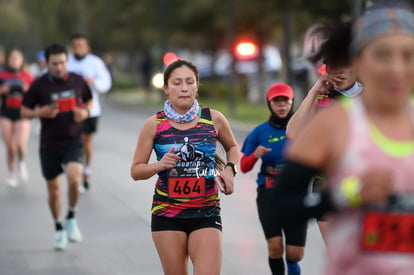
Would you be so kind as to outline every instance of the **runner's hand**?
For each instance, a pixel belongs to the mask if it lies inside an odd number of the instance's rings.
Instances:
[[[89,86],[94,86],[95,82],[94,78],[90,77],[86,77],[85,80]]]
[[[254,156],[257,158],[261,158],[264,155],[268,153],[272,150],[271,148],[267,148],[261,145],[259,145],[254,152]]]
[[[30,86],[29,84],[25,83],[24,83],[22,87],[23,92],[27,92]]]
[[[37,116],[41,118],[47,118],[52,119],[56,117],[58,115],[59,111],[58,106],[55,104],[48,104],[50,105],[45,105],[37,109]]]
[[[341,81],[341,79],[328,76],[329,75],[321,75],[309,92],[309,93],[313,93],[318,94],[324,92],[333,87],[336,87],[336,85],[335,81]]]
[[[6,94],[10,92],[10,85],[6,84],[2,84],[4,85],[0,85],[0,94]]]
[[[216,182],[218,182],[218,186],[221,192],[222,192],[226,195],[229,195],[233,193],[234,191],[234,187],[233,183],[234,179],[233,172],[230,167],[220,172],[220,175],[216,176]]]
[[[169,151],[165,154],[164,155],[160,161],[158,162],[161,169],[161,171],[175,167],[178,160],[180,160],[180,157],[174,153],[175,147],[171,147]]]
[[[378,168],[374,168],[365,172],[360,179],[362,184],[360,193],[361,199],[362,204],[380,204],[386,202],[387,198],[391,195],[392,190],[391,181],[391,174],[389,170]]]
[[[79,123],[83,121],[88,118],[88,112],[85,108],[75,107],[74,111],[73,109],[74,118],[75,122]]]

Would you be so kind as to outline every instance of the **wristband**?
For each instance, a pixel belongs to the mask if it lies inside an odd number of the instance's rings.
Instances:
[[[360,206],[362,202],[360,193],[361,189],[361,182],[355,177],[351,176],[342,180],[338,189],[334,190],[333,197],[335,204],[339,207],[356,207]]]

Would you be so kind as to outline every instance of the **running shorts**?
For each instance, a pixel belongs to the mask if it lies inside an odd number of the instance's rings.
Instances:
[[[97,132],[98,121],[98,117],[91,117],[89,118],[88,118],[82,122],[83,133],[86,134],[92,134]]]
[[[162,231],[182,231],[189,235],[194,231],[199,229],[208,228],[215,228],[222,231],[221,217],[217,216],[202,218],[176,218],[172,217],[172,218],[160,216],[152,215],[151,224],[151,232]]]
[[[43,149],[40,152],[40,157],[42,173],[43,177],[47,180],[51,180],[59,175],[63,172],[63,165],[64,165],[70,162],[84,163],[84,152],[83,145],[78,142],[69,145],[63,148]]]
[[[269,214],[269,209],[267,206],[267,202],[273,199],[271,189],[267,188],[263,185],[257,187],[257,199],[256,199],[259,217],[266,239],[274,237],[282,236],[282,230],[285,237],[285,244],[290,245],[304,247],[306,242],[307,230],[308,221],[289,223],[284,223],[278,219],[277,215],[271,219],[265,219],[264,217]]]
[[[0,118],[5,118],[11,120],[12,122],[16,122],[17,121],[22,120],[22,116],[21,118],[20,113],[16,114],[12,114],[4,112],[3,114],[3,111],[0,115]]]

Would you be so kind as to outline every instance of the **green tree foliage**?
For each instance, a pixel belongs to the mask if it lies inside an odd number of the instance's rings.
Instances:
[[[352,14],[352,0],[339,1],[323,0],[316,1],[300,0],[193,0],[116,0],[44,0],[40,1],[28,0],[0,0],[0,44],[5,44],[8,48],[15,46],[22,48],[31,56],[38,50],[53,42],[68,44],[70,36],[77,31],[89,35],[93,49],[96,53],[101,54],[108,51],[125,53],[131,56],[136,56],[145,51],[155,51],[158,60],[163,50],[174,50],[178,48],[187,48],[207,51],[214,53],[218,49],[229,47],[229,15],[234,14],[234,39],[251,38],[262,44],[269,43],[280,46],[283,38],[283,17],[289,9],[293,15],[292,36],[297,45],[301,45],[303,34],[308,26],[318,21],[333,20]],[[228,3],[233,3],[232,8]]]
[[[164,29],[168,45],[176,45],[202,49],[215,49],[224,45],[228,29],[228,9],[227,0],[199,0],[195,1],[181,0],[113,0],[44,0],[40,1],[26,0],[1,0],[0,5],[0,27],[2,32],[16,33],[16,29],[22,30],[27,29],[35,36],[36,46],[42,46],[51,41],[68,41],[68,37],[74,32],[83,31],[90,35],[94,46],[99,52],[108,49],[133,50],[142,46],[147,47],[161,43],[162,37],[161,33]],[[281,33],[282,16],[287,9],[293,9],[295,32],[298,38],[307,26],[315,21],[342,16],[351,13],[351,0],[339,1],[322,0],[318,1],[292,0],[288,1],[280,0],[233,0],[234,8],[236,37],[261,35],[265,41],[277,36]]]

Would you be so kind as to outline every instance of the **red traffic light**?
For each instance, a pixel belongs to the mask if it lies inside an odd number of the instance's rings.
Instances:
[[[176,61],[178,58],[175,53],[169,52],[168,52],[164,54],[163,59],[163,63],[167,66],[168,66],[172,63]]]
[[[258,53],[258,49],[257,45],[253,42],[249,41],[244,41],[237,43],[235,49],[235,56],[240,59],[251,59],[257,57]]]

